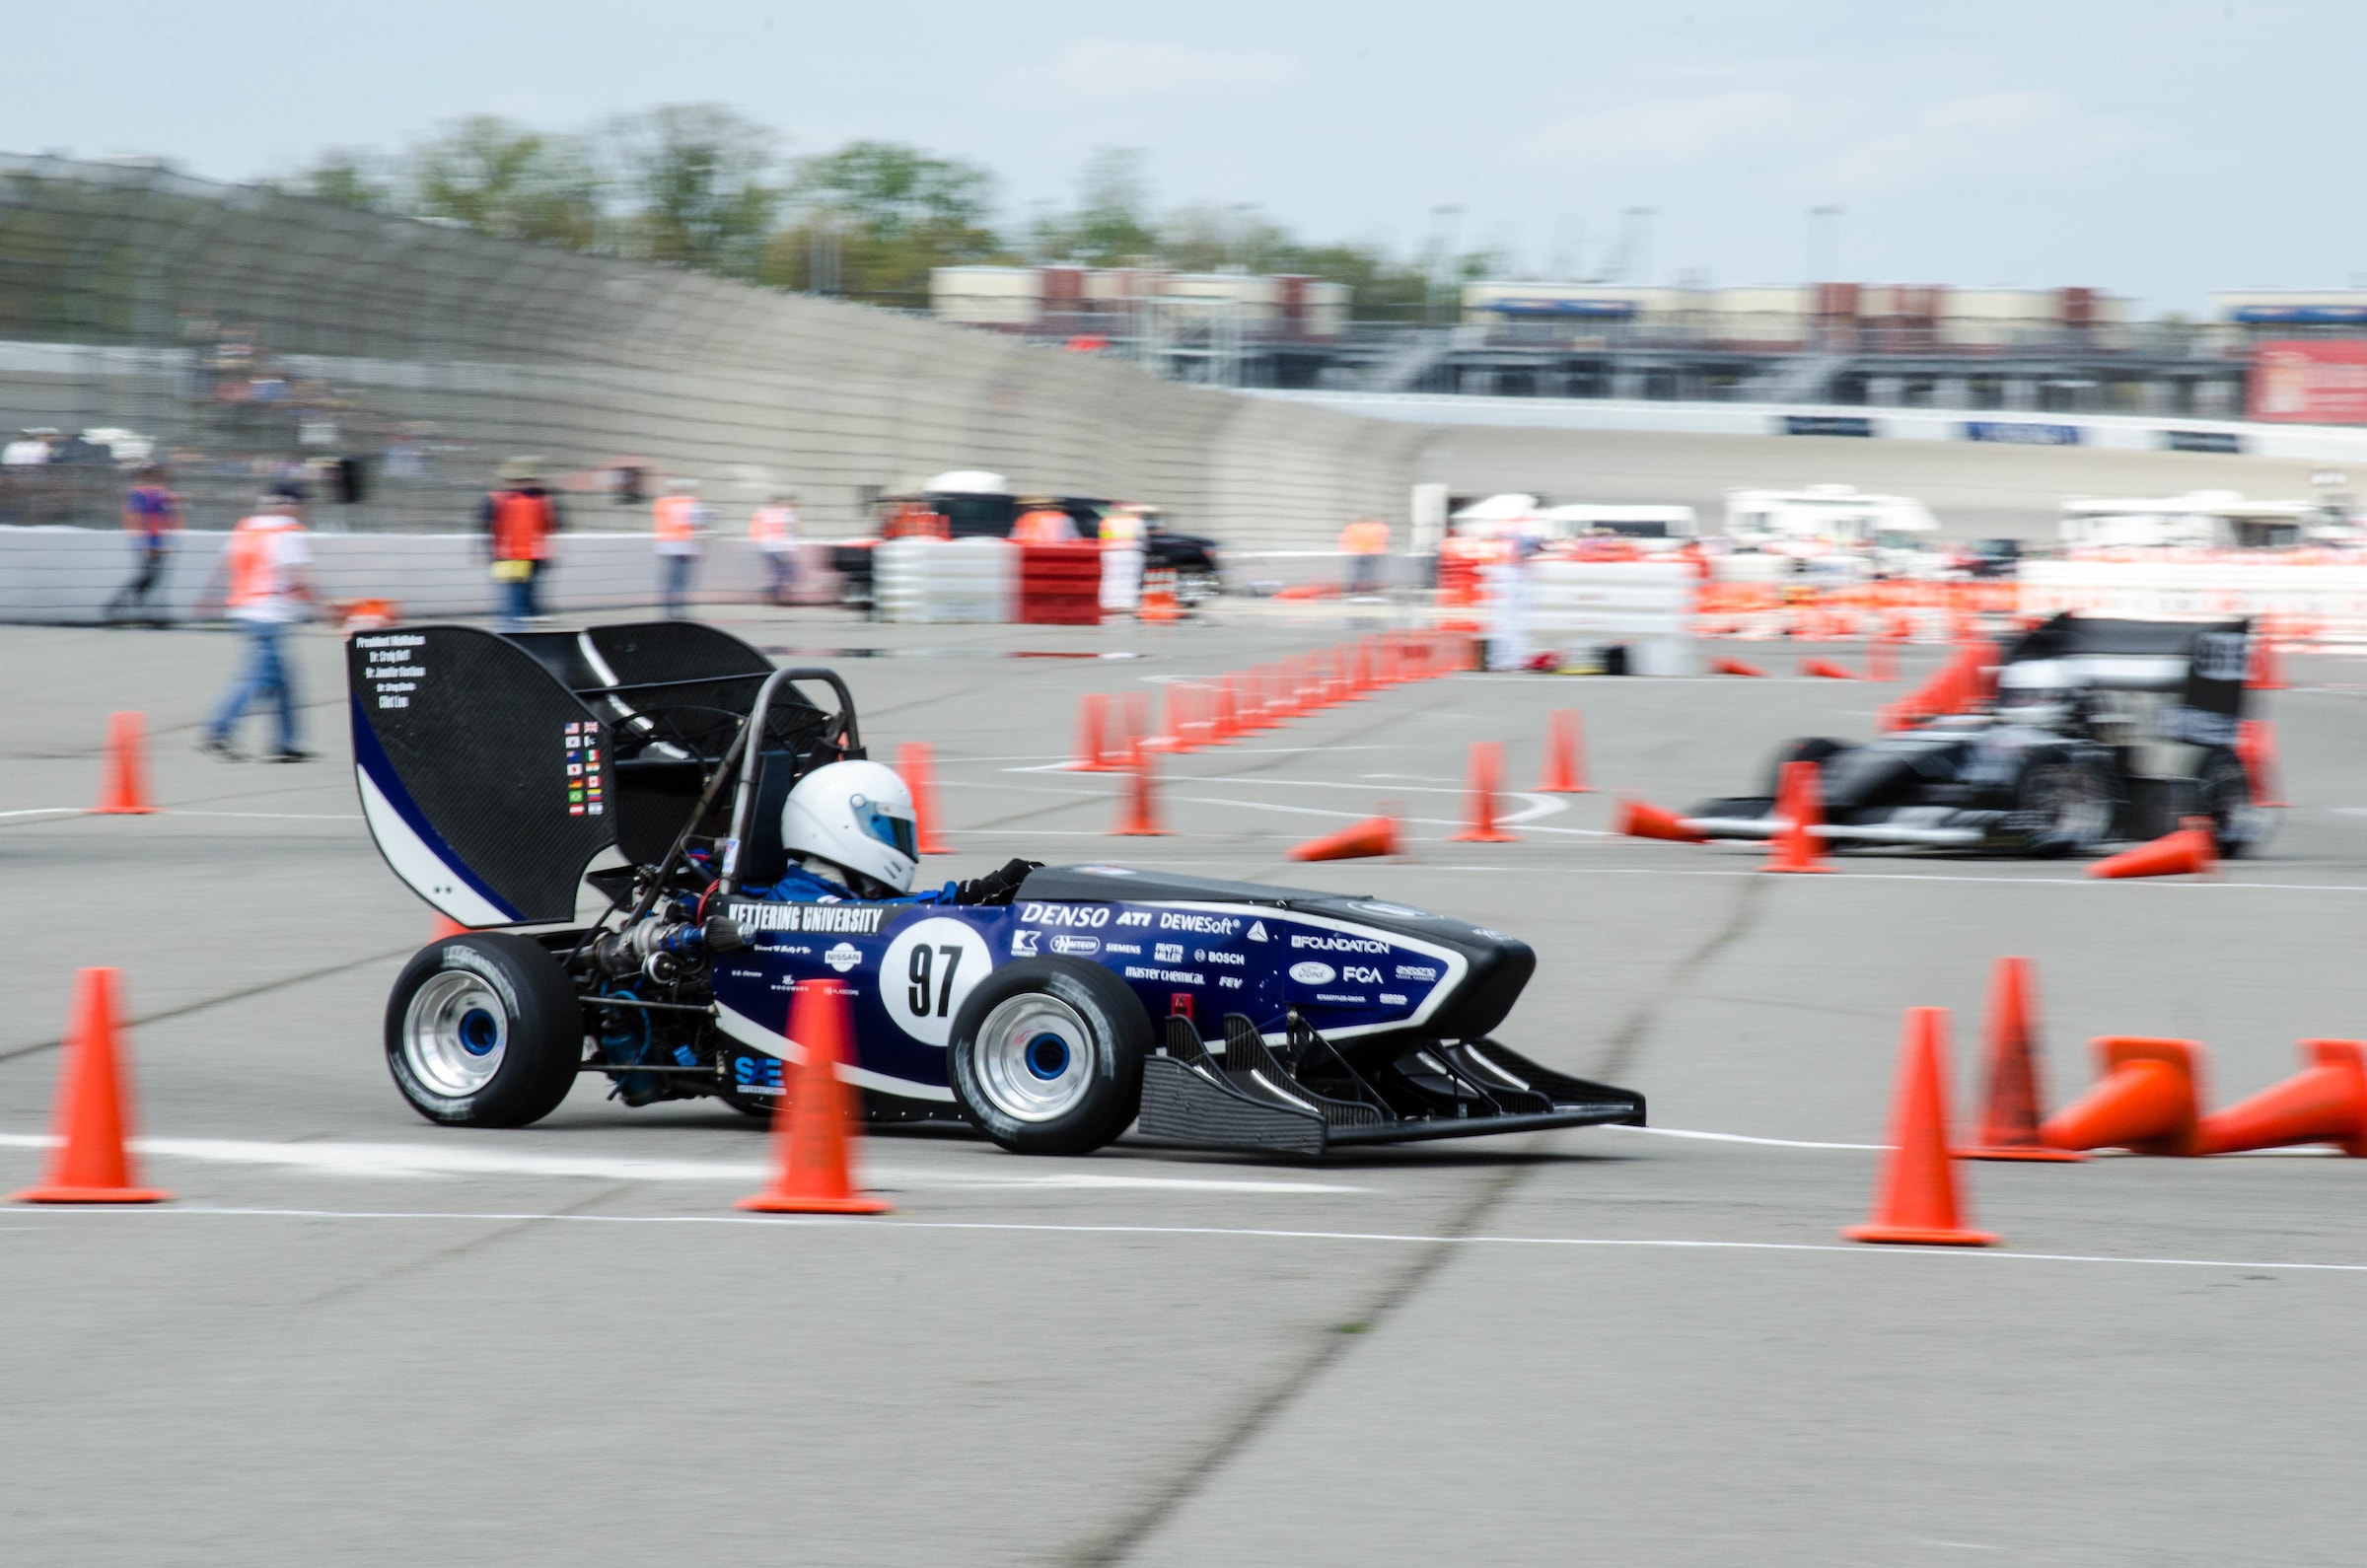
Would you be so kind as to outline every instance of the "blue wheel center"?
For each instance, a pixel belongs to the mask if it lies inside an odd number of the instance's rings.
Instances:
[[[458,1037],[464,1049],[473,1056],[483,1056],[493,1050],[500,1042],[500,1030],[498,1021],[486,1010],[479,1008],[467,1011],[459,1022]]]
[[[1056,1034],[1046,1033],[1036,1035],[1026,1046],[1025,1060],[1029,1070],[1037,1078],[1047,1081],[1058,1079],[1068,1068],[1071,1053],[1067,1042]]]

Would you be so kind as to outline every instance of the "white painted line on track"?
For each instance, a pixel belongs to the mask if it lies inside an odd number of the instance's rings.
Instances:
[[[1613,1125],[1604,1129],[1618,1132],[1695,1140],[1801,1149],[1883,1152],[1892,1146],[1886,1145],[1806,1141],[1656,1126]]]
[[[92,808],[37,808],[0,812],[0,818],[12,818],[44,815],[80,815],[90,813]]]
[[[146,1156],[303,1170],[325,1175],[391,1178],[489,1176],[550,1176],[649,1182],[711,1181],[761,1183],[770,1172],[763,1162],[702,1161],[543,1154],[502,1150],[389,1143],[305,1142],[152,1137],[132,1139],[132,1149]],[[862,1166],[868,1179],[886,1187],[1168,1190],[1206,1193],[1282,1194],[1367,1193],[1371,1188],[1318,1182],[1132,1176],[1098,1172],[1062,1172],[970,1176],[938,1169],[866,1163]],[[56,1144],[54,1135],[0,1134],[0,1148],[49,1148]]]
[[[154,1206],[50,1207],[38,1211],[44,1219],[200,1217],[511,1224],[540,1222],[581,1224],[740,1226],[880,1235],[933,1231],[1097,1236],[1181,1237],[1462,1247],[1756,1252],[2044,1262],[2141,1267],[2219,1268],[2367,1274],[2367,1262],[2225,1259],[2019,1251],[1985,1247],[1934,1247],[1653,1238],[1608,1238],[1344,1232],[1200,1226],[1109,1225],[801,1216],[708,1215],[606,1215],[575,1212],[354,1211],[166,1204]],[[21,1229],[45,1231],[54,1225],[33,1224]]]

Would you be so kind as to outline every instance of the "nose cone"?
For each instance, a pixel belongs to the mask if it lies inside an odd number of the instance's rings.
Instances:
[[[1399,935],[1453,949],[1465,957],[1466,975],[1425,1026],[1423,1032],[1453,1041],[1487,1035],[1509,1014],[1536,967],[1536,954],[1528,944],[1501,932],[1455,918],[1371,899],[1341,899],[1300,903],[1302,908],[1372,927],[1377,933]]]

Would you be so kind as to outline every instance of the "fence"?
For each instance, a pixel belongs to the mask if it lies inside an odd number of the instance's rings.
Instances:
[[[865,308],[775,293],[690,273],[520,244],[142,168],[0,157],[0,425],[128,429],[157,438],[203,524],[226,525],[261,479],[315,458],[361,457],[368,488],[327,525],[362,532],[459,527],[504,455],[540,455],[578,495],[581,527],[646,527],[644,511],[605,500],[597,476],[627,465],[698,479],[727,516],[777,488],[797,491],[819,533],[855,531],[878,492],[944,468],[992,467],[1032,490],[1136,499],[1164,507],[1179,525],[1256,548],[1326,543],[1352,515],[1401,516],[1425,431],[1169,385],[1131,368]]]

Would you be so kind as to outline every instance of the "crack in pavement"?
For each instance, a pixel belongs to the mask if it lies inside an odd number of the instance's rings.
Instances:
[[[1069,1568],[1112,1568],[1124,1562],[1332,1366],[1412,1299],[1459,1250],[1458,1244],[1477,1234],[1483,1221],[1540,1164],[1522,1159],[1494,1173],[1428,1246],[1385,1282],[1357,1319],[1366,1328],[1355,1336],[1326,1327],[1317,1343],[1271,1387],[1253,1400],[1185,1464],[1169,1472],[1163,1484],[1112,1529],[1062,1553],[1057,1560]],[[1541,1134],[1522,1141],[1525,1153],[1542,1141]]]
[[[1730,946],[1741,939],[1759,912],[1768,885],[1762,878],[1744,883],[1726,921],[1692,952],[1682,959],[1668,976],[1612,1033],[1602,1058],[1589,1074],[1602,1082],[1616,1082],[1628,1072],[1643,1042],[1665,1007],[1682,994],[1686,983]]]
[[[134,1028],[181,1018],[201,1011],[401,957],[416,951],[415,945],[400,948],[263,982],[121,1021],[120,1027]],[[0,1050],[0,1065],[62,1047],[63,1036]]]

